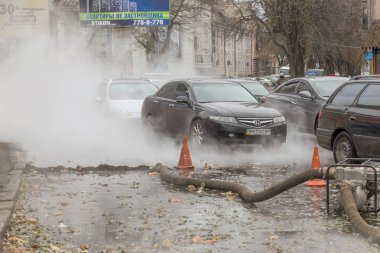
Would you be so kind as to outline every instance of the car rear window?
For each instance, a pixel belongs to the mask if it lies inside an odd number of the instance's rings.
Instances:
[[[335,79],[337,80],[316,81],[314,83],[315,87],[317,91],[321,97],[326,97],[326,98],[330,97],[332,93],[346,81],[348,80],[343,79],[345,80],[339,79]]]
[[[345,86],[340,90],[331,102],[332,105],[336,105],[347,106],[352,105],[352,104],[361,90],[363,89],[366,84],[364,83],[353,83]]]
[[[371,109],[375,109],[380,110],[380,85],[378,84],[372,84],[374,85],[369,85],[363,92],[360,96],[358,100],[358,107],[362,107]]]
[[[148,96],[154,94],[157,90],[157,89],[154,85],[150,83],[136,82],[114,82],[116,83],[111,83],[109,89],[109,98],[112,100],[138,100],[143,99]]]

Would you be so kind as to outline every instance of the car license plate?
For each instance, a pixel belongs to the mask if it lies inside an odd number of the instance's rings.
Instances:
[[[271,129],[246,129],[246,135],[270,135],[271,133]]]

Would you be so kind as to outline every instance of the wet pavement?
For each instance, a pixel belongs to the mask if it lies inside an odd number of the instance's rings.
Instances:
[[[48,228],[54,239],[64,242],[66,251],[75,251],[84,245],[92,252],[107,250],[130,252],[306,252],[315,253],[326,252],[379,252],[380,248],[355,233],[351,225],[343,216],[338,215],[326,216],[325,211],[325,188],[308,188],[301,185],[267,201],[255,204],[246,204],[234,194],[204,189],[180,188],[162,183],[157,175],[145,169],[130,169],[123,172],[96,171],[76,172],[61,169],[59,174],[51,169],[29,170],[27,180],[29,186],[25,198],[29,218],[38,219],[41,224]],[[224,179],[245,184],[258,192],[301,170],[295,166],[267,166],[257,164],[243,167],[211,169],[197,171],[199,177]]]

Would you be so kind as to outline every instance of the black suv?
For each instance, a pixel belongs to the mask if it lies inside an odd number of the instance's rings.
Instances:
[[[322,147],[333,150],[335,162],[339,162],[347,158],[353,158],[380,157],[380,78],[378,79],[369,79],[353,80],[344,84],[333,93],[325,105],[321,109],[319,117],[319,122],[316,135],[319,143]]]

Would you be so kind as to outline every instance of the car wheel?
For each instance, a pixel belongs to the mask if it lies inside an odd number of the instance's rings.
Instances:
[[[197,146],[202,146],[206,141],[206,133],[204,125],[202,121],[198,119],[192,122],[190,130],[192,144],[196,145]]]
[[[333,146],[333,150],[334,158],[336,163],[343,161],[344,159],[351,158],[355,158],[356,156],[355,146],[354,145],[349,134],[345,132],[340,132],[337,136],[334,141]]]

